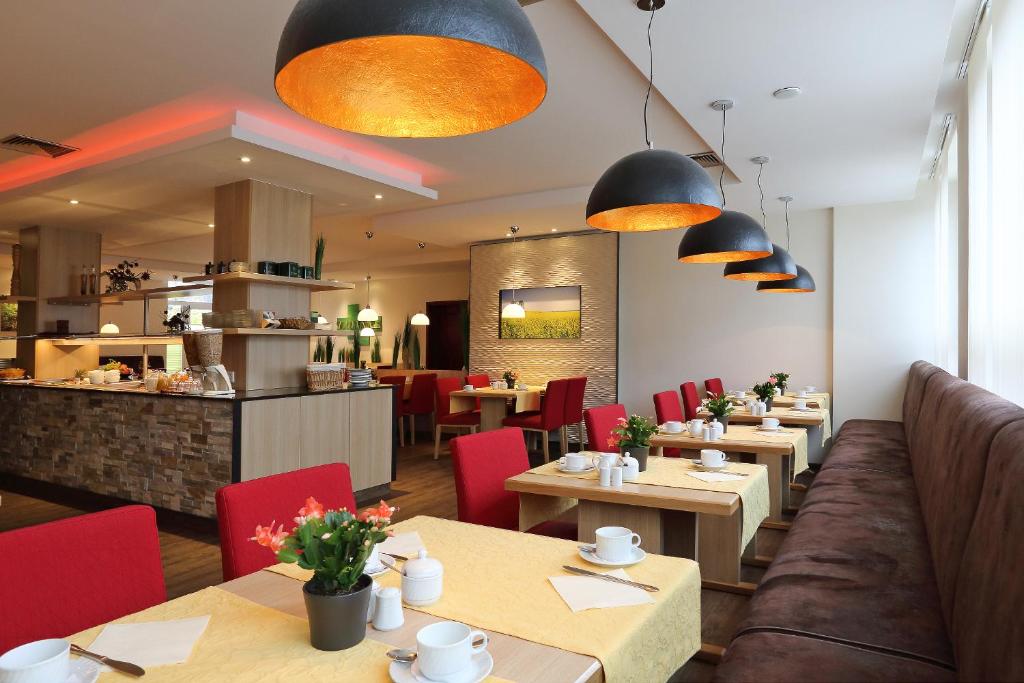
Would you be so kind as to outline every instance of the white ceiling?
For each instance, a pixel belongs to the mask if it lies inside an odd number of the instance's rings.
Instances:
[[[467,243],[502,236],[508,223],[518,222],[528,234],[581,228],[588,188],[611,162],[643,145],[641,113],[646,67],[646,18],[630,0],[543,0],[526,8],[544,47],[550,74],[548,99],[535,114],[504,129],[457,139],[395,140],[362,137],[330,130],[297,117],[278,102],[271,86],[276,41],[294,0],[89,0],[7,0],[0,58],[9,68],[0,87],[0,134],[21,133],[72,144],[95,156],[97,168],[58,176],[38,165],[56,163],[0,151],[0,232],[43,221],[103,229],[108,252],[200,264],[208,258],[213,185],[249,173],[317,193],[317,227],[330,234],[328,261],[357,272],[370,260],[394,268],[427,268],[465,258]],[[730,206],[753,212],[757,204],[750,155],[769,154],[773,160],[765,172],[766,195],[795,194],[794,210],[912,197],[928,155],[930,128],[952,34],[960,36],[965,12],[953,13],[958,0],[715,0],[670,0],[655,18],[656,85],[650,117],[656,145],[689,154],[718,146],[719,116],[705,105],[715,98],[734,98],[726,160],[739,179],[727,176]],[[413,192],[378,203],[360,203],[369,186],[339,182],[338,170],[268,151],[246,170],[237,167],[238,139],[182,150],[180,137],[210,119],[239,110],[333,149],[346,149],[383,172],[376,182],[402,182],[438,191],[436,201]],[[801,85],[806,94],[791,101],[774,100],[771,91],[785,85]],[[82,204],[72,208],[65,202],[73,191]],[[377,236],[367,244],[362,231],[372,228]],[[425,251],[414,247],[417,239],[431,244]]]

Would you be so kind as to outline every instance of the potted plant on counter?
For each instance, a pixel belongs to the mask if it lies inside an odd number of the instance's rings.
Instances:
[[[633,414],[627,418],[619,418],[616,426],[612,430],[607,444],[612,447],[619,447],[621,453],[625,455],[627,453],[638,461],[640,473],[645,471],[650,448],[650,439],[657,430],[657,426],[654,421],[649,418]]]
[[[779,389],[781,394],[785,394],[789,379],[791,374],[783,372],[775,372],[770,375],[770,379],[775,379],[775,384]]]
[[[711,414],[723,427],[723,432],[727,432],[729,416],[733,413],[733,407],[731,402],[725,394],[717,395],[713,393],[709,393],[707,398],[702,402],[702,408]]]
[[[273,522],[268,526],[256,526],[256,534],[251,540],[271,549],[281,563],[295,563],[301,568],[314,571],[312,578],[303,585],[303,595],[308,616],[311,644],[318,650],[337,651],[353,647],[365,639],[366,621],[372,587],[372,579],[364,573],[364,567],[376,544],[385,540],[391,533],[388,527],[397,508],[389,507],[383,500],[377,507],[369,508],[356,515],[344,508],[340,510],[327,510],[311,496],[295,517],[296,525],[291,532],[285,532],[283,523],[275,531]]]
[[[759,397],[760,401],[764,402],[768,411],[772,410],[772,400],[775,394],[775,383],[770,380],[763,383],[754,385],[751,390]]]

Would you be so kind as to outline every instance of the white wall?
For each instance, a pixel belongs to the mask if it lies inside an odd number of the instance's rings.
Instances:
[[[791,212],[793,256],[813,274],[818,290],[813,294],[758,294],[754,284],[723,279],[722,265],[680,264],[675,256],[682,231],[623,235],[620,245],[619,400],[632,412],[653,416],[652,395],[659,391],[675,389],[685,380],[695,381],[702,392],[705,378],[720,376],[727,387],[748,387],[774,371],[790,371],[792,384],[831,388],[832,362],[832,216],[830,210]],[[784,241],[778,216],[770,221],[773,238]]]
[[[834,213],[834,384],[833,421],[836,428],[850,418],[901,420],[903,396],[909,364],[919,359],[934,360],[935,311],[933,297],[935,258],[934,210],[935,200],[932,187],[921,187],[914,201],[835,208]]]

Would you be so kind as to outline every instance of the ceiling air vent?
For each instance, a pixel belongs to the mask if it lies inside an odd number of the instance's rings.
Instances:
[[[0,141],[0,148],[6,149],[21,153],[56,158],[72,152],[79,151],[78,148],[68,146],[53,142],[22,135],[14,134],[6,137]]]
[[[712,151],[705,152],[686,155],[690,158],[698,163],[702,168],[711,168],[723,165],[717,154]]]

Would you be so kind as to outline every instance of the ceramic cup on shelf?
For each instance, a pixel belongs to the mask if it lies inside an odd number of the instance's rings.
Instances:
[[[688,428],[690,435],[694,437],[698,437],[702,435],[705,424],[703,419],[693,419],[688,422]]]
[[[404,616],[402,604],[402,595],[400,589],[393,587],[380,589],[373,601],[374,609],[372,624],[375,629],[381,631],[391,631],[401,627],[404,623]]]
[[[807,402],[805,398],[798,398],[794,400],[794,408],[797,410],[807,410]]]
[[[683,423],[680,421],[666,421],[664,424],[664,428],[666,432],[671,433],[678,433],[682,432],[683,428]]]
[[[461,673],[470,667],[472,657],[485,651],[489,643],[488,636],[481,631],[472,629],[464,624],[452,621],[445,621],[431,624],[419,630],[416,636],[417,650],[417,664],[423,675],[430,680],[453,680]],[[474,645],[474,642],[483,639],[481,643]]]
[[[70,667],[70,644],[64,639],[48,639],[31,642],[12,649],[0,656],[0,681],[7,683],[45,683],[62,682],[68,679]]]
[[[559,459],[559,463],[564,469],[581,470],[587,466],[588,461],[587,456],[579,453],[571,453],[571,452]]]
[[[767,429],[773,430],[778,428],[780,424],[779,418],[763,417],[761,423],[762,428]]]
[[[701,464],[706,467],[713,468],[718,468],[724,466],[725,462],[725,453],[719,450],[709,449],[703,449],[700,451],[701,459]]]
[[[628,561],[633,556],[633,549],[641,545],[641,536],[624,527],[609,527],[598,528],[595,533],[596,541],[595,553],[601,559],[612,562]]]

